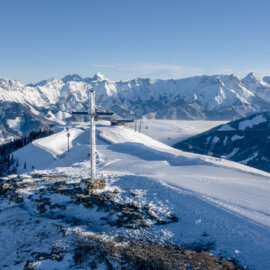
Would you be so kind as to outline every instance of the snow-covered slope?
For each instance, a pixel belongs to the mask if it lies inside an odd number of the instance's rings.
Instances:
[[[1,114],[0,119],[0,138],[6,139],[18,136],[26,135],[33,130],[37,130],[41,127],[50,126],[59,123],[64,123],[65,118],[70,117],[69,113],[58,110],[54,105],[59,99],[59,92],[53,89],[59,87],[64,84],[62,81],[50,80],[40,83],[34,87],[26,86],[17,81],[0,78],[0,110]]]
[[[78,230],[97,233],[101,231],[129,235],[138,238],[145,238],[156,239],[160,241],[172,241],[188,247],[196,244],[208,245],[211,252],[217,255],[236,260],[242,265],[259,269],[267,269],[270,264],[269,256],[270,244],[270,183],[270,174],[230,161],[180,151],[138,132],[124,127],[115,127],[100,125],[97,128],[97,149],[98,175],[107,179],[112,184],[118,186],[120,190],[125,190],[125,199],[118,197],[120,201],[133,202],[139,205],[150,205],[158,215],[173,213],[179,218],[178,222],[161,225],[151,225],[140,230],[123,230],[103,225],[97,219],[103,212],[94,213],[94,208],[88,213],[81,208],[76,209],[70,206],[61,212],[61,216],[74,217],[92,225],[88,227],[69,224],[69,231]],[[89,131],[83,123],[78,126],[70,127],[71,135],[71,150],[67,153],[67,138],[64,130],[49,137],[38,140],[14,153],[14,157],[19,159],[20,173],[30,173],[33,167],[44,170],[35,173],[66,175],[72,181],[89,177]],[[140,194],[136,197],[127,195],[132,190]],[[26,171],[23,166],[26,160],[27,166]],[[32,193],[31,188],[24,192]]]
[[[6,101],[2,102],[0,100],[0,136],[4,141],[9,139],[13,137],[25,135],[29,134],[33,130],[37,131],[40,128],[47,126],[47,127],[52,126],[60,122],[54,114],[49,117],[44,116],[45,111],[43,112],[39,112],[32,107],[26,104]]]

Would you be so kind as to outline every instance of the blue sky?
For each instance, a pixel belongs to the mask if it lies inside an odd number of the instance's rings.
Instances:
[[[143,0],[12,0],[0,0],[0,76],[12,79],[17,79],[25,83],[33,82],[52,77],[60,78],[66,74],[77,73],[83,76],[91,76],[98,71],[113,80],[141,77],[162,78],[179,78],[201,74],[233,73],[242,76],[249,71],[253,71],[260,76],[270,74],[270,1],[266,0]]]

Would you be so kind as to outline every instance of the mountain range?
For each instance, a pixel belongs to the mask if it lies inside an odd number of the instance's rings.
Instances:
[[[66,76],[61,79],[49,79],[33,84],[24,85],[18,81],[0,78],[0,83],[1,137],[6,138],[12,134],[16,136],[27,133],[34,127],[62,123],[73,111],[88,110],[88,95],[90,90],[96,90],[96,103],[112,111],[124,118],[134,118],[187,119],[230,120],[247,116],[252,113],[270,111],[270,77],[258,78],[252,72],[242,79],[232,75],[197,76],[181,79],[159,80],[139,78],[131,80],[111,81],[98,72],[94,77],[83,78],[76,74]]]

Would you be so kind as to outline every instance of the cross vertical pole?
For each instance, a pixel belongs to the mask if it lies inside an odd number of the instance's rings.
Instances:
[[[95,92],[92,90],[90,93],[90,119],[91,133],[90,137],[91,157],[91,179],[96,179],[96,137],[95,118]]]

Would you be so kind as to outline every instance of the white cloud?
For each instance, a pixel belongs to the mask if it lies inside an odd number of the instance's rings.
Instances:
[[[155,63],[141,62],[142,63],[137,63],[126,66],[123,66],[119,67],[119,70],[122,71],[130,72],[134,74],[139,74],[139,76],[157,78],[165,79],[174,78],[180,78],[202,74],[202,70],[198,68],[186,67],[178,65],[164,64]]]
[[[203,74],[202,70],[198,68],[186,67],[178,65],[166,64],[155,63],[147,62],[136,62],[138,63],[124,64],[117,63],[107,64],[91,64],[90,66],[93,68],[99,68],[105,70],[109,73],[111,68],[118,73],[131,78],[138,77],[145,77],[165,79],[176,78],[180,78],[197,75],[199,74]]]

